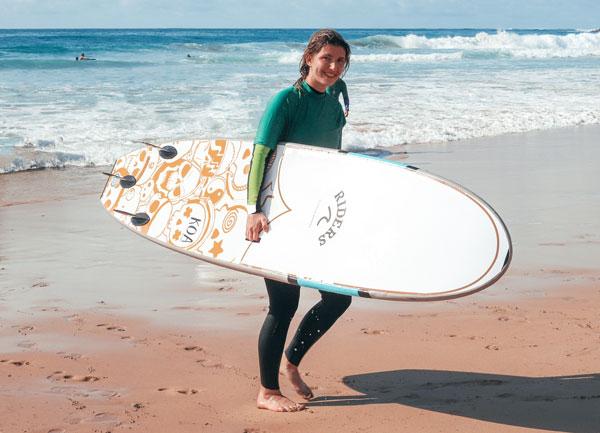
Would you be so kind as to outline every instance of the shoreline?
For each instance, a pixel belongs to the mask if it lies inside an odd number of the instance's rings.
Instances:
[[[588,126],[465,141],[386,148],[387,156],[451,179],[480,195],[496,209],[510,230],[515,251],[510,269],[496,284],[476,294],[448,301],[417,303],[353,299],[353,305],[302,363],[301,372],[317,396],[302,413],[276,414],[255,409],[258,378],[256,343],[268,300],[260,278],[213,266],[151,244],[116,224],[104,211],[98,198],[106,180],[103,167],[0,174],[0,336],[0,432],[63,432],[250,432],[255,433],[321,431],[472,431],[501,432],[557,431],[593,433],[600,423],[597,411],[600,323],[600,223],[595,216],[600,214],[600,175],[594,165],[600,158],[600,126]],[[316,290],[304,289],[292,329],[319,296]],[[281,381],[284,394],[296,399],[288,383]]]

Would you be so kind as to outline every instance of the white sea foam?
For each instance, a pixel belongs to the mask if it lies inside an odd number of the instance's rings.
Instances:
[[[382,35],[369,36],[356,42],[363,47],[439,50],[492,51],[496,51],[519,57],[571,57],[600,56],[600,33],[575,33],[563,35],[549,34],[521,34],[505,31],[499,31],[494,34],[480,32],[472,37],[458,36],[434,38],[411,34],[404,36]]]
[[[253,139],[261,115],[269,99],[276,91],[290,86],[298,77],[298,65],[304,44],[280,38],[278,42],[228,43],[213,38],[209,40],[170,42],[157,48],[106,51],[98,62],[82,63],[50,56],[41,64],[31,55],[0,59],[0,173],[46,167],[110,165],[121,155],[140,146],[136,141],[162,143],[180,139],[207,138]],[[350,114],[343,136],[344,148],[358,150],[408,143],[447,141],[600,122],[600,53],[600,33],[541,32],[537,34],[512,31],[482,32],[468,36],[469,32],[456,30],[455,36],[435,37],[439,32],[431,31],[429,37],[414,35],[377,35],[351,40],[353,51],[351,66],[345,78],[350,94]]]
[[[302,51],[296,50],[292,50],[284,53],[277,52],[273,52],[269,54],[277,58],[278,63],[283,64],[298,64],[302,57]]]
[[[457,60],[461,59],[463,56],[463,52],[455,52],[453,53],[440,53],[418,54],[414,53],[396,54],[389,53],[383,54],[358,54],[352,55],[351,60],[353,62],[368,62],[372,63],[387,62],[439,62]]]
[[[351,103],[351,116],[344,131],[344,144],[346,148],[357,150],[411,143],[442,142],[588,124],[600,124],[600,104],[595,95],[600,89],[600,72],[591,77],[581,71],[575,74],[571,71],[550,71],[525,74],[519,71],[487,73],[486,81],[465,73],[464,76],[441,72],[428,77],[420,77],[416,80],[411,79],[397,86],[382,82],[375,86],[349,82],[348,86],[361,94],[361,102],[356,104]]]
[[[86,110],[57,110],[52,113],[38,111],[26,121],[12,120],[10,127],[0,119],[0,136],[10,135],[15,137],[12,152],[0,159],[0,173],[43,168],[60,168],[68,166],[98,166],[111,165],[122,155],[140,146],[139,141],[161,143],[182,139],[191,139],[200,137],[225,138],[251,137],[250,126],[254,120],[249,118],[250,112],[247,108],[247,101],[235,91],[225,91],[212,97],[206,104],[182,103],[172,96],[174,90],[168,87],[160,92],[169,102],[135,104],[124,102],[115,97],[99,101],[93,108]],[[184,87],[176,93],[185,94],[190,88]]]

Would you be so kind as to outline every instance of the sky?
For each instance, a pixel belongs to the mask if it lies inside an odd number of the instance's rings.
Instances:
[[[216,28],[319,28],[323,27],[344,28],[463,28],[518,29],[537,28],[590,29],[600,28],[600,0],[354,0],[307,0],[292,2],[280,0],[0,0],[0,29],[21,28]]]

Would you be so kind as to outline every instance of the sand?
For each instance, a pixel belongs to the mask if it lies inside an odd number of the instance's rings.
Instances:
[[[316,396],[304,412],[281,414],[255,409],[258,375],[256,341],[267,303],[262,279],[205,264],[148,242],[117,225],[100,205],[99,196],[105,181],[100,168],[38,171],[0,176],[0,432],[253,432],[506,432],[559,431],[589,433],[600,431],[600,190],[600,147],[600,127],[588,126],[442,144],[400,146],[380,152],[385,158],[400,159],[456,181],[486,199],[503,218],[513,237],[514,258],[508,273],[493,286],[477,294],[450,301],[423,303],[404,303],[356,298],[349,310],[307,356],[300,367]],[[318,298],[318,292],[303,288],[299,312],[305,312]],[[298,400],[288,383],[282,380],[282,392]]]

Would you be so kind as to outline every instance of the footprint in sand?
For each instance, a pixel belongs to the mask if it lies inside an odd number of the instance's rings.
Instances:
[[[79,424],[87,424],[92,423],[106,425],[116,427],[121,426],[123,423],[117,414],[107,413],[102,412],[96,414],[91,417],[83,418],[79,416],[71,416],[67,417],[64,421],[72,425]],[[98,431],[97,429],[92,431]]]
[[[67,311],[59,307],[43,307],[45,308],[40,308],[39,311],[44,312],[65,312]]]
[[[68,399],[85,398],[90,398],[108,400],[119,398],[123,395],[118,391],[108,389],[80,388],[75,388],[68,384],[50,387],[50,392],[57,394],[64,394]]]
[[[5,360],[0,360],[0,363],[5,363],[19,367],[26,365],[30,365],[30,362],[28,361],[19,361],[4,359]]]
[[[203,367],[208,368],[212,368],[221,369],[226,368],[224,369],[229,369],[234,368],[230,365],[221,363],[210,363],[210,360],[204,359],[203,359],[195,361],[198,363]]]
[[[80,317],[79,316],[78,314],[74,314],[72,315],[63,317],[65,320],[73,322],[79,324],[83,324],[85,323],[85,319]]]
[[[175,389],[167,387],[162,387],[164,388],[158,388],[157,391],[162,392],[166,394],[173,395],[193,395],[198,393],[199,391],[193,388]]]
[[[87,421],[94,423],[99,423],[107,425],[118,426],[122,425],[122,421],[119,418],[117,414],[107,413],[97,413],[91,418]]]
[[[57,355],[59,355],[63,356],[63,358],[76,360],[80,358],[81,358],[82,355],[80,354],[74,353],[58,352]]]
[[[587,348],[587,347],[577,351],[566,354],[567,357],[576,357],[581,356],[588,355],[594,352],[595,350],[596,349]]]
[[[196,311],[203,311],[209,308],[202,306],[179,306],[177,307],[173,307],[170,309],[177,310]]]
[[[103,327],[110,331],[126,332],[124,331],[128,330],[124,327],[119,325],[100,323],[102,324],[95,325],[98,327]]]
[[[28,341],[25,341],[18,343],[17,346],[23,348],[32,348],[36,346],[38,344]]]
[[[233,278],[222,278],[217,281],[221,283],[227,282],[231,282],[230,283],[239,281],[239,279]]]
[[[95,376],[88,375],[82,376],[69,374],[64,371],[57,371],[46,377],[47,379],[56,380],[62,380],[78,382],[95,382],[101,380],[99,377]]]
[[[16,325],[11,327],[16,328],[18,328],[18,333],[26,336],[29,331],[33,331],[35,329],[33,326],[27,325]]]
[[[143,344],[148,345],[149,343],[148,339],[146,338],[140,339],[136,339],[136,338],[132,336],[127,335],[121,337],[121,340],[126,341],[133,344]]]
[[[361,330],[364,334],[373,335],[382,335],[387,334],[390,332],[386,330],[371,329],[369,328],[362,328]]]
[[[187,351],[204,351],[204,348],[200,346],[195,346],[191,345],[193,346],[188,346],[184,347],[184,350]]]

